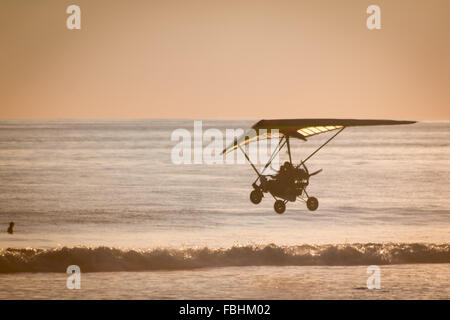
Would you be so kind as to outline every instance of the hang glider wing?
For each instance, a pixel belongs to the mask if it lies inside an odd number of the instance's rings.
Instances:
[[[341,119],[279,119],[275,120],[261,120],[252,126],[252,128],[244,134],[235,140],[232,144],[222,151],[223,155],[238,148],[238,146],[244,146],[251,142],[276,137],[281,138],[285,136],[306,140],[307,137],[340,129],[344,127],[361,126],[388,125],[412,124],[416,121],[379,120],[342,119]],[[279,134],[275,134],[270,131],[277,128]]]

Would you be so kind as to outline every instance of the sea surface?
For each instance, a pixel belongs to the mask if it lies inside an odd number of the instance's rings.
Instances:
[[[194,146],[194,120],[92,120],[0,121],[0,299],[252,299],[450,299],[450,122],[423,121],[412,125],[347,128],[306,163],[310,171],[324,170],[311,178],[307,193],[319,199],[319,210],[310,213],[303,202],[288,203],[286,212],[280,216],[273,211],[273,198],[266,196],[258,206],[249,202],[249,194],[256,175],[248,164],[173,164],[172,153],[178,142],[170,140],[174,130],[184,128],[191,133]],[[305,158],[333,134],[328,133],[292,142],[293,159],[297,162]],[[203,131],[214,127],[225,134],[226,129],[237,128],[248,129],[255,121],[209,121],[203,121]],[[81,290],[69,290],[66,286],[68,265],[78,265],[81,270]],[[370,264],[380,267],[381,289],[367,289],[368,270]],[[5,233],[10,221],[15,221],[14,234]],[[280,162],[288,157],[282,151]]]

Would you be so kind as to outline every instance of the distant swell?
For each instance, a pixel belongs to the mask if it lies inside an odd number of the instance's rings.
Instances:
[[[400,243],[378,244],[369,243],[367,244],[317,245],[279,246],[273,244],[261,246],[250,245],[233,247],[225,249],[196,248],[192,249],[170,249],[162,248],[158,249],[138,250],[132,249],[128,250],[105,247],[99,247],[93,248],[83,247],[44,249],[0,249],[0,273],[31,272],[65,272],[68,265],[78,265],[83,272],[132,271],[173,270],[186,270],[200,268],[240,266],[337,266],[403,264],[426,263],[450,263],[450,244],[405,244]]]

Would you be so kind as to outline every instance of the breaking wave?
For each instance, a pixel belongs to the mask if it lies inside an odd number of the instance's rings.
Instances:
[[[200,268],[243,266],[337,266],[403,264],[426,263],[450,263],[450,244],[392,243],[368,243],[364,244],[316,245],[281,246],[272,244],[266,245],[255,245],[235,246],[224,249],[199,248],[177,249],[160,248],[144,250],[103,247],[63,247],[51,249],[0,249],[0,273],[31,272],[65,272],[68,265],[78,265],[83,272],[136,271],[167,270],[186,270]]]

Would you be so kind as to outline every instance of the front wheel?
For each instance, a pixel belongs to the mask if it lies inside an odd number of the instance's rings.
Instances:
[[[307,207],[310,211],[314,211],[318,208],[319,204],[318,199],[314,197],[309,197],[307,200],[306,205],[307,203]]]
[[[259,204],[261,201],[263,196],[261,192],[256,190],[253,190],[250,194],[250,199],[253,204]]]
[[[276,200],[274,204],[274,208],[275,212],[279,214],[283,214],[285,212],[286,206],[284,202],[285,201],[280,200]]]

